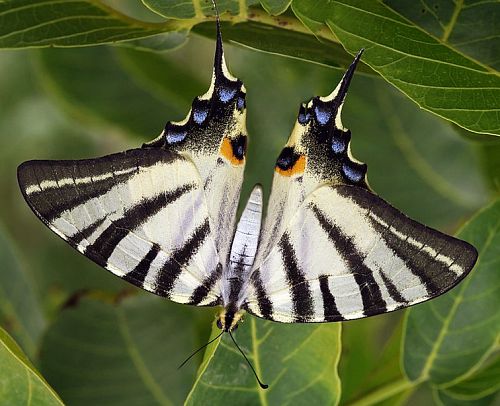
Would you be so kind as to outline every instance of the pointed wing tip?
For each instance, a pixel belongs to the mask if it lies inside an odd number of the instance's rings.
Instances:
[[[464,252],[467,254],[465,255],[468,261],[469,261],[465,268],[466,268],[464,273],[465,275],[469,273],[473,269],[477,262],[479,254],[477,249],[471,244],[467,241],[461,240],[464,246]]]
[[[357,53],[353,61],[347,70],[346,74],[343,76],[347,76],[352,77],[359,61],[364,53],[365,49],[366,48],[361,48]]]
[[[21,163],[17,168],[17,178],[20,189],[24,196],[26,196],[26,189],[28,186],[28,181],[29,179],[28,172],[33,165],[35,161],[29,160],[31,161],[26,161]]]

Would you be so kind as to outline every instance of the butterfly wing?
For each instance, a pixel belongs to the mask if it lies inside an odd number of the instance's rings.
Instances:
[[[446,235],[412,220],[366,189],[347,185],[327,185],[319,188],[308,196],[266,259],[252,277],[253,285],[249,295],[248,310],[255,315],[282,322],[318,322],[354,319],[387,312],[412,305],[442,294],[454,286],[472,269],[477,257],[477,252],[470,244]]]
[[[235,219],[244,172],[247,143],[245,87],[241,81],[231,75],[225,62],[219,23],[217,21],[217,39],[212,80],[209,90],[203,95],[198,97],[193,101],[191,109],[185,119],[179,122],[168,122],[159,137],[143,146],[145,148],[165,148],[186,157],[194,163],[200,175],[214,235],[215,243],[221,258],[225,259],[229,254],[235,226]]]
[[[160,149],[149,150],[137,149],[96,159],[69,161],[28,161],[18,168],[18,177],[25,199],[35,213],[47,226],[75,248],[98,264],[137,286],[181,303],[195,303],[195,289],[205,284],[208,271],[217,272],[219,261],[199,173],[193,163],[180,155]],[[199,303],[206,304],[218,299],[214,293],[208,292],[207,296]]]
[[[194,100],[188,116],[181,122],[169,122],[159,137],[140,148],[95,159],[68,161],[29,161],[18,167],[18,180],[25,199],[38,217],[51,229],[71,245],[95,262],[135,285],[178,302],[199,305],[214,305],[219,303],[221,291],[219,284],[225,259],[229,252],[244,169],[246,146],[245,109],[245,90],[242,83],[230,75],[225,65],[219,29],[212,82],[208,92]]]
[[[301,106],[295,128],[277,161],[268,211],[254,268],[248,284],[246,307],[250,313],[269,319],[284,322],[318,322],[360,318],[393,310],[427,300],[443,293],[459,282],[472,269],[478,254],[470,244],[448,236],[411,220],[370,191],[366,178],[366,165],[354,159],[350,151],[350,131],[343,127],[340,116],[347,89],[361,52],[348,70],[335,90],[328,97],[316,97]]]

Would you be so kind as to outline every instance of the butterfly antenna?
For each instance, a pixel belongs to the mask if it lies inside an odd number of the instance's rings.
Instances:
[[[239,347],[232,334],[231,331],[228,331],[229,334],[232,340],[237,348],[241,353],[250,367],[254,374],[259,384],[262,389],[267,389],[268,387],[268,385],[262,383],[257,374],[255,370],[245,354],[240,347]]]
[[[222,332],[213,339],[208,342],[191,354],[183,363],[179,365],[178,369],[180,369],[193,357],[199,352],[206,347],[218,339],[224,332],[223,330]]]

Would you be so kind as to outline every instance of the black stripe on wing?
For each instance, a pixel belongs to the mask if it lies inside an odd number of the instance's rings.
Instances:
[[[131,208],[127,209],[121,218],[112,222],[99,236],[93,244],[88,246],[84,253],[100,265],[106,266],[108,260],[119,243],[131,232],[150,218],[185,194],[196,187],[192,184],[187,184],[179,187],[172,191],[165,192],[143,200]]]
[[[338,311],[335,299],[330,290],[328,282],[328,275],[320,275],[319,278],[320,289],[322,297],[323,302],[324,314],[324,320],[328,322],[341,321],[345,319],[339,311]]]
[[[143,287],[145,279],[149,271],[151,264],[157,256],[161,249],[159,245],[154,242],[150,250],[146,255],[132,271],[122,276],[122,278],[127,281],[140,287]]]
[[[254,288],[256,293],[257,303],[261,317],[269,320],[273,320],[272,313],[273,315],[273,305],[269,297],[266,292],[261,276],[259,268],[258,270],[253,271],[250,277],[250,280]],[[247,306],[247,311],[251,312]]]
[[[303,270],[299,267],[298,262],[294,248],[291,243],[288,234],[284,233],[278,244],[286,272],[287,281],[291,292],[294,312],[294,316],[297,322],[306,322],[314,316],[314,308],[312,295],[309,283],[306,278]]]
[[[364,264],[364,256],[357,248],[352,239],[344,234],[340,228],[328,219],[324,213],[315,205],[311,205],[311,208],[320,225],[343,259],[346,263],[355,280],[359,287],[363,304],[363,314],[366,316],[382,313],[387,310],[385,301],[382,296],[380,288],[373,275],[371,269]]]
[[[64,211],[72,208],[76,205],[82,205],[90,199],[102,197],[114,187],[126,182],[140,171],[158,164],[170,163],[184,158],[174,153],[160,149],[137,149],[94,159],[67,161],[30,161],[18,166],[18,181],[26,201],[37,216],[47,225],[53,228],[52,221],[61,217]],[[80,244],[92,235],[106,222],[107,216],[96,218],[86,227],[62,238],[100,266],[106,267],[110,265],[108,261],[114,250],[126,236],[161,210],[195,188],[195,184],[189,183],[169,191],[158,190],[156,195],[147,197],[130,207],[116,206],[123,209],[123,214],[112,222],[102,231],[94,242],[85,248]],[[170,260],[162,268],[156,284],[156,294],[166,296],[172,287],[183,266],[192,258],[209,233],[208,218],[181,247],[174,252]],[[122,278],[139,287],[144,288],[144,282],[150,270],[151,264],[161,251],[159,244],[152,242],[149,251],[145,251],[139,263],[132,269],[122,269],[125,273]]]
[[[222,266],[219,262],[216,267],[204,280],[201,285],[196,288],[190,297],[189,304],[197,305],[203,301],[207,297],[211,290],[215,285],[222,275]]]
[[[341,195],[352,200],[356,204],[369,211],[368,219],[373,227],[380,235],[389,248],[400,258],[404,261],[409,270],[416,275],[425,287],[430,297],[438,296],[455,286],[473,267],[477,259],[477,250],[469,243],[447,235],[419,223],[411,219],[374,194],[356,187],[339,186],[334,189]],[[453,262],[448,263],[442,259],[443,255]],[[453,266],[459,267],[460,271],[452,271]],[[436,251],[435,255],[430,253]],[[402,236],[407,236],[403,240]]]
[[[188,239],[183,246],[174,251],[170,256],[169,260],[162,266],[156,278],[156,286],[155,293],[161,296],[169,297],[170,293],[173,288],[183,269],[196,254],[210,233],[209,219],[207,218],[201,225],[197,227]]]
[[[159,162],[168,163],[182,158],[177,154],[163,150],[151,150],[134,149],[94,159],[74,160],[36,160],[25,162],[18,167],[18,181],[25,199],[38,216],[47,224],[59,216],[65,211],[80,205],[93,198],[101,196],[108,192],[113,186],[126,181],[139,172],[140,168],[146,168],[154,165]]]

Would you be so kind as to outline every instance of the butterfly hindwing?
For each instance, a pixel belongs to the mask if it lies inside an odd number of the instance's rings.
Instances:
[[[366,189],[347,185],[327,185],[319,188],[307,197],[268,256],[253,277],[248,310],[255,315],[282,322],[312,322],[335,321],[359,318],[387,312],[418,303],[444,293],[460,281],[474,265],[477,255],[475,250],[470,244],[441,233],[412,220]]]
[[[36,214],[45,224],[70,244],[95,262],[135,285],[177,302],[198,305],[215,305],[220,303],[223,260],[228,257],[235,226],[235,218],[244,171],[247,137],[245,122],[246,115],[245,89],[241,81],[231,76],[225,64],[219,27],[217,23],[217,41],[212,82],[208,93],[194,99],[191,110],[182,122],[168,122],[160,136],[140,148],[95,159],[68,161],[28,161],[18,168],[18,180],[25,199]]]
[[[269,319],[284,322],[320,322],[353,319],[386,312],[427,300],[443,293],[455,285],[472,269],[478,253],[470,244],[448,236],[410,219],[370,191],[366,177],[367,167],[353,157],[350,151],[351,132],[342,126],[341,111],[348,87],[361,53],[359,53],[335,90],[328,97],[316,97],[300,107],[297,122],[287,143],[277,160],[267,217],[264,225],[258,254],[248,286],[246,308],[250,313]]]

